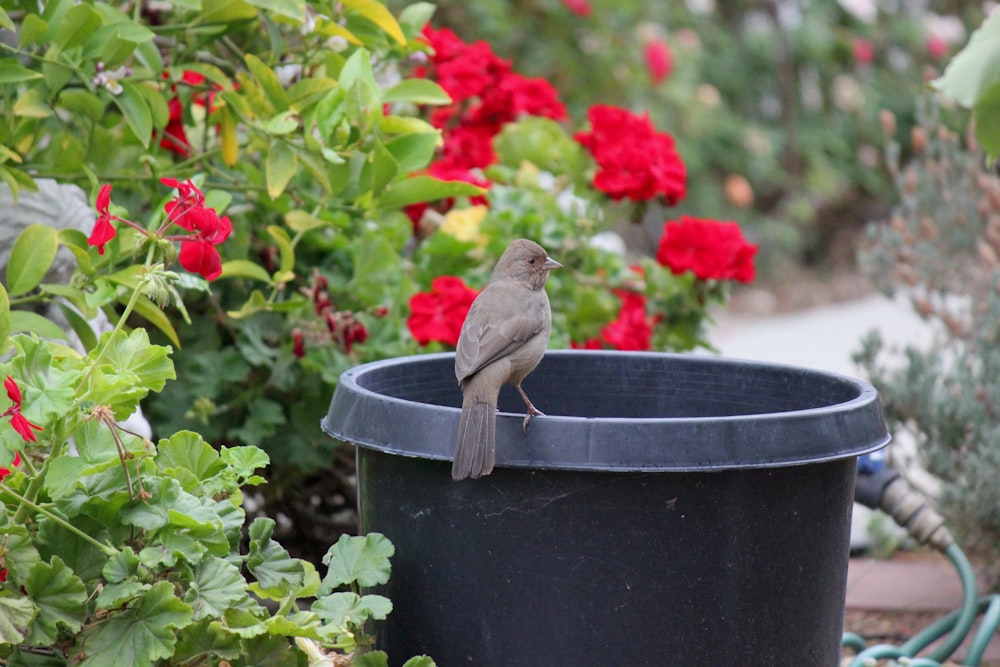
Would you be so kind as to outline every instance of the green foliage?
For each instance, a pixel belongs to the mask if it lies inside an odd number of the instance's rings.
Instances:
[[[893,164],[903,201],[888,223],[872,227],[861,260],[884,293],[904,295],[937,335],[929,347],[889,348],[877,335],[866,339],[856,358],[880,392],[892,431],[916,443],[922,463],[943,482],[942,511],[970,547],[987,554],[1000,551],[1000,495],[992,491],[1000,462],[1000,433],[996,416],[1000,398],[1000,338],[1000,182],[992,171],[985,169],[981,150],[936,124],[932,109],[920,131],[922,150],[906,165]]]

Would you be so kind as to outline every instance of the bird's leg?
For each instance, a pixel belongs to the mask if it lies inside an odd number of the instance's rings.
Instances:
[[[537,409],[532,403],[518,382],[515,387],[524,401],[527,407],[526,415],[523,422],[523,430],[526,432],[532,416],[544,416],[544,413]]]

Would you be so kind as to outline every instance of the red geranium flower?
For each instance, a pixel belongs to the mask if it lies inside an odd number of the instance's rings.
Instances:
[[[620,108],[596,104],[588,112],[591,128],[590,132],[578,132],[573,137],[592,154],[599,168],[594,180],[594,186],[614,199],[628,198],[635,201],[646,200],[660,196],[671,206],[684,197],[686,186],[686,168],[674,147],[674,140],[670,134],[656,131],[647,115],[640,116]]]
[[[96,202],[96,208],[100,215],[97,220],[94,228],[88,240],[88,245],[97,246],[100,255],[104,253],[104,246],[116,236],[116,230],[111,222],[117,218],[109,213],[111,184],[105,184],[100,187]]]
[[[20,452],[15,452],[15,455],[10,468],[4,467],[0,467],[0,480],[1,480],[8,476],[13,472],[13,468],[16,468],[21,462]],[[4,581],[1,577],[0,581]]]
[[[439,341],[452,346],[457,344],[463,322],[478,292],[466,285],[459,277],[444,276],[433,279],[431,291],[414,294],[409,301],[411,313],[407,321],[410,332],[420,345],[426,345],[431,341]]]
[[[12,404],[0,417],[11,417],[11,425],[18,434],[27,442],[37,442],[37,437],[34,431],[43,431],[42,427],[35,424],[30,421],[21,414],[22,402],[22,395],[19,387],[16,382],[11,376],[7,376],[4,381],[4,385],[9,399],[11,400]],[[18,465],[16,461],[14,465]]]
[[[746,241],[738,225],[734,222],[722,222],[683,216],[677,221],[670,221],[665,224],[656,258],[659,263],[669,268],[676,276],[690,270],[701,280],[725,280],[730,279],[745,283],[752,282],[755,276],[754,257],[759,247]]]
[[[601,333],[601,338],[614,348],[618,350],[644,351],[650,349],[653,327],[658,318],[647,315],[646,310],[646,295],[620,291],[618,293],[622,303],[617,319],[602,328]]]

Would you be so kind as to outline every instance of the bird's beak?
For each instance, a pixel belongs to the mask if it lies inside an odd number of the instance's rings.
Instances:
[[[563,265],[550,257],[546,256],[546,259],[543,265],[543,269],[550,270],[557,268],[561,268]]]

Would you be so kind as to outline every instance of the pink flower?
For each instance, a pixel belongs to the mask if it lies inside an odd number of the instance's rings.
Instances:
[[[947,56],[950,50],[948,42],[943,38],[936,36],[931,36],[927,38],[926,49],[928,56],[934,59],[941,59]]]
[[[868,65],[872,63],[874,59],[874,48],[872,44],[869,40],[862,38],[856,38],[853,42],[852,50],[855,63],[859,65]]]
[[[589,0],[562,0],[564,6],[573,13],[583,18],[590,16],[592,9]]]
[[[104,254],[104,246],[114,238],[116,234],[116,230],[111,222],[117,218],[109,213],[111,184],[105,184],[100,187],[96,202],[96,208],[100,215],[97,220],[91,234],[88,238],[88,245],[97,246],[99,254]]]
[[[644,50],[644,55],[646,66],[653,84],[658,84],[664,81],[671,74],[673,67],[673,61],[671,53],[668,46],[665,42],[659,40],[655,40],[648,43]]]

